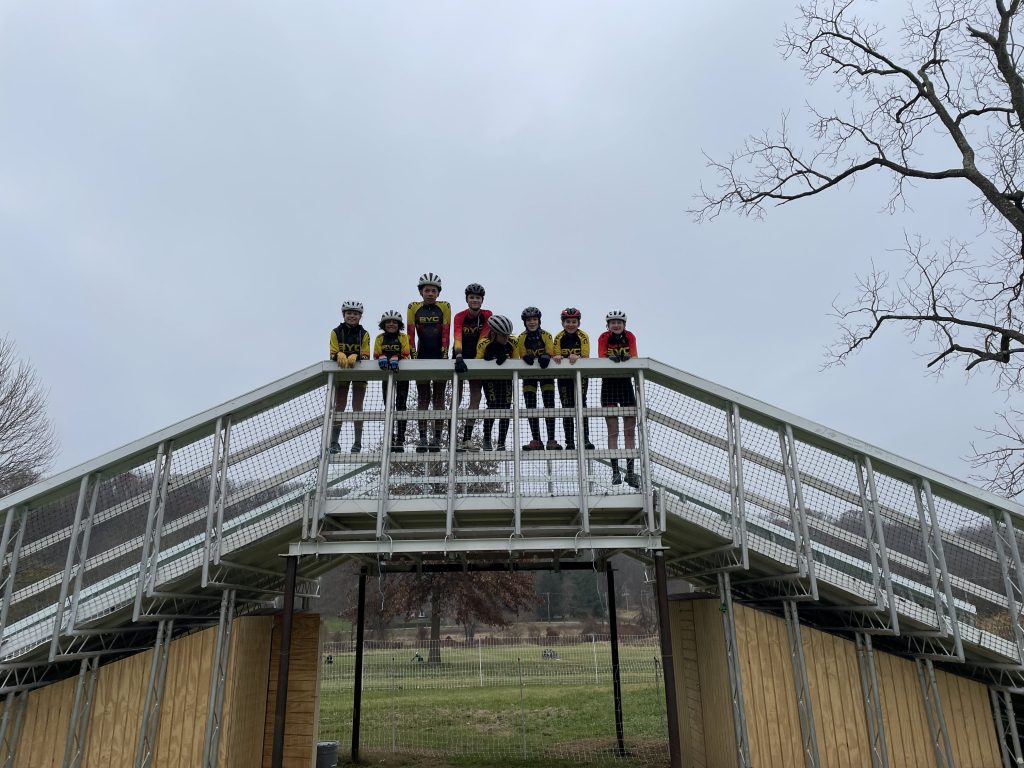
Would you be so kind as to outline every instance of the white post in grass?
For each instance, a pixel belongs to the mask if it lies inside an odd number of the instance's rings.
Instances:
[[[478,649],[479,667],[480,687],[484,687],[483,665],[482,660],[482,649],[481,640],[482,639],[478,638]]]
[[[595,684],[599,684],[598,659],[597,661],[596,642],[595,635],[591,633],[591,640],[594,663],[595,679]]]

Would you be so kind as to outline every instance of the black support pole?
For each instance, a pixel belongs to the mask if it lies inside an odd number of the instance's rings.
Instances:
[[[298,556],[287,556],[286,560],[285,583],[283,599],[282,624],[278,668],[276,704],[274,726],[272,758],[272,768],[282,768],[283,762],[285,727],[292,632],[297,565]]]
[[[622,707],[622,699],[618,642],[617,617],[615,594],[614,573],[611,562],[606,561],[607,594],[611,651],[615,724],[616,734],[616,754],[620,757],[624,757],[626,753],[625,749]]]
[[[655,550],[654,555],[655,576],[658,604],[660,642],[666,697],[666,710],[667,714],[670,761],[671,768],[682,768],[677,698],[670,628],[668,595],[667,590],[667,576],[663,550]]]
[[[365,568],[360,571],[358,583],[357,612],[357,627],[355,657],[354,689],[352,729],[351,758],[353,763],[358,763],[359,757],[360,723],[363,668],[363,646],[365,615],[365,589],[367,572]]]

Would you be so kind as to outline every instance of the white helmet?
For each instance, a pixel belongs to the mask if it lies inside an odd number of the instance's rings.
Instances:
[[[350,300],[343,302],[341,309],[342,313],[349,311],[354,311],[362,315],[364,311],[364,305],[360,302]]]
[[[513,331],[512,322],[506,317],[502,315],[492,315],[488,320],[489,327],[493,332],[501,335],[510,336]]]
[[[440,277],[434,273],[428,272],[423,274],[419,277],[418,286],[420,288],[429,285],[435,286],[440,291],[442,287],[442,281]]]
[[[610,310],[606,315],[606,322],[613,320],[621,320],[624,324],[627,320],[627,316],[626,313],[620,310]]]
[[[404,330],[404,322],[401,313],[395,310],[388,310],[383,313],[379,322],[379,328],[384,331],[384,326],[387,321],[397,321],[399,331]]]

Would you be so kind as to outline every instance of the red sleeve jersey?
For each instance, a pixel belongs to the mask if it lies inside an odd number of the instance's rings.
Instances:
[[[638,357],[638,355],[635,336],[630,331],[626,330],[620,334],[612,334],[609,330],[602,333],[598,341],[598,357],[603,358],[608,357],[609,351],[627,351],[632,359]]]
[[[462,354],[464,349],[468,349],[474,354],[480,339],[485,338],[489,335],[489,319],[493,314],[491,310],[481,309],[475,318],[469,316],[470,309],[465,309],[454,316],[454,328],[453,349],[455,355]]]

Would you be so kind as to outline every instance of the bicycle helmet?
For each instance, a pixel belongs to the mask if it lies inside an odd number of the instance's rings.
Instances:
[[[360,302],[350,300],[343,302],[341,309],[343,313],[347,311],[355,311],[362,315],[364,311],[364,305]]]
[[[378,327],[383,331],[386,320],[387,321],[393,320],[398,322],[398,327],[399,331],[404,330],[404,322],[401,313],[395,310],[387,310],[382,315]]]
[[[563,309],[560,315],[560,319],[562,320],[574,318],[578,320],[581,319],[581,313],[579,309],[574,307],[569,307],[564,309]]]
[[[530,318],[536,318],[540,320],[542,316],[541,310],[534,306],[528,306],[521,312],[521,317],[524,322]]]
[[[472,294],[474,295],[485,296],[485,290],[483,286],[478,283],[471,283],[465,287],[465,293],[467,296]]]
[[[440,291],[442,287],[442,281],[440,277],[434,273],[428,272],[423,274],[419,277],[418,286],[420,288],[429,285],[436,287]]]
[[[606,315],[606,322],[613,320],[621,320],[624,324],[627,320],[627,316],[626,313],[620,310],[610,310]]]
[[[492,315],[488,321],[490,329],[494,333],[511,337],[513,330],[512,322],[506,317],[502,315]]]

